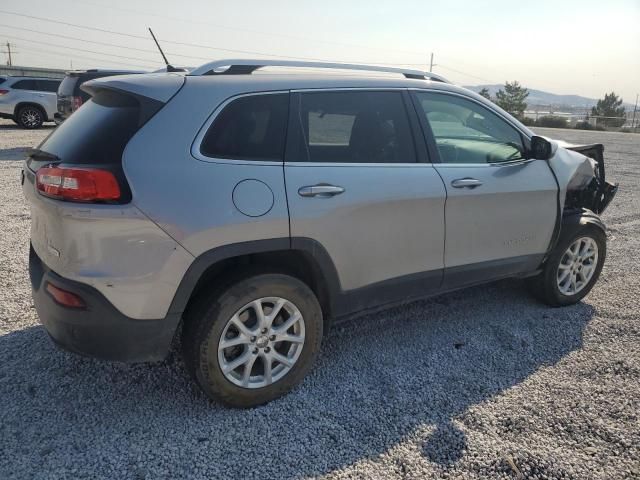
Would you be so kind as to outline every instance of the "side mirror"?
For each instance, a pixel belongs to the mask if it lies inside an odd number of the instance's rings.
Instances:
[[[528,153],[528,157],[530,158],[542,160],[547,160],[551,157],[552,151],[552,146],[550,142],[542,137],[538,136],[533,136],[531,139],[531,145],[530,150]]]

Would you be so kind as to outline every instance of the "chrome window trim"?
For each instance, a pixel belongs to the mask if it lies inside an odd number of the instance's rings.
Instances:
[[[373,91],[377,92],[392,91],[407,91],[407,87],[344,87],[326,88],[314,88],[292,89],[290,93],[304,93],[327,92],[340,92],[347,91],[345,92],[356,91]]]
[[[464,167],[468,168],[472,167],[474,168],[478,167],[487,168],[506,167],[523,165],[532,162],[537,161],[541,161],[536,159],[520,159],[511,161],[488,163],[439,163],[433,164],[438,168],[464,168]]]
[[[276,91],[266,91],[243,93],[229,97],[220,103],[209,116],[197,133],[191,146],[190,153],[197,160],[208,163],[240,165],[279,166],[283,166],[284,158],[281,160],[261,160],[239,159],[231,159],[207,156],[201,153],[201,145],[210,127],[219,115],[230,103],[241,98],[253,96],[258,96],[280,94],[290,94],[291,90],[278,90]]]
[[[392,168],[396,167],[407,168],[407,167],[414,168],[418,168],[426,166],[433,168],[434,164],[429,162],[393,163],[359,163],[355,162],[351,163],[345,162],[306,162],[302,161],[298,162],[290,161],[284,163],[285,166],[294,167],[314,167],[318,168],[329,167],[377,167]]]

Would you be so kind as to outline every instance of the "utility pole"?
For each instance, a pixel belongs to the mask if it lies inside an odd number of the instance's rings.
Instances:
[[[434,64],[433,62],[434,58],[434,54],[432,51],[430,58],[430,63],[429,72],[432,72],[433,70]]]
[[[12,59],[11,46],[10,42],[7,41],[6,45],[7,49],[8,59],[8,66],[12,66]]]
[[[636,95],[636,100],[633,113],[632,124],[631,128],[632,128],[633,131],[636,127],[635,123],[636,119],[636,114],[638,106],[638,104],[639,94]]]

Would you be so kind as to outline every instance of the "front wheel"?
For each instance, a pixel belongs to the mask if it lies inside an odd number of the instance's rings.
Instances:
[[[313,364],[320,347],[323,325],[321,308],[313,292],[298,279],[283,274],[260,274],[235,283],[204,302],[185,319],[185,329],[183,335],[183,351],[186,365],[198,384],[209,397],[230,406],[245,408],[259,405],[279,397],[286,393],[302,380]]]
[[[588,294],[598,279],[606,257],[606,235],[602,230],[594,226],[586,225],[570,236],[559,243],[545,264],[542,272],[529,280],[529,285],[532,292],[539,300],[551,306],[562,306],[575,304]]]

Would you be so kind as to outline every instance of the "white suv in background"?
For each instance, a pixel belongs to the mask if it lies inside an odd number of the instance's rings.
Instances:
[[[30,129],[40,128],[45,121],[53,121],[54,115],[57,109],[57,90],[62,79],[56,79],[32,77],[10,76],[8,77],[0,77],[0,118],[11,119],[23,128]]]

